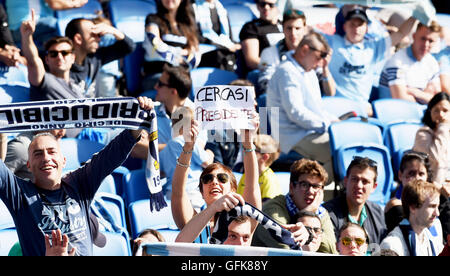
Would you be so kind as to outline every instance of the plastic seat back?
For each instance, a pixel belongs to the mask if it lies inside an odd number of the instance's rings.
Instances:
[[[124,232],[122,233],[102,232],[106,237],[106,243],[104,247],[100,248],[94,245],[93,248],[93,256],[131,256],[131,247],[128,234]]]
[[[236,42],[240,42],[239,35],[242,28],[244,24],[251,21],[256,18],[255,14],[252,11],[248,6],[237,3],[222,3],[227,11],[230,25],[231,26],[232,40]]]
[[[0,200],[0,229],[14,228],[15,226],[14,221],[8,209],[2,200]]]
[[[0,230],[0,256],[8,256],[8,254],[10,250],[15,243],[19,241],[16,229],[12,228],[13,229],[6,229]]]
[[[128,207],[132,202],[144,199],[150,199],[150,194],[145,177],[145,169],[140,169],[138,170],[131,170],[128,174],[124,176],[124,183],[125,185],[124,190],[126,198],[125,202]]]
[[[90,159],[92,155],[98,152],[103,149],[105,145],[101,143],[85,139],[67,138],[61,138],[60,143],[61,149],[63,154],[66,158],[66,165],[65,169],[68,170],[75,169],[79,168],[82,164]]]
[[[321,98],[324,105],[324,109],[330,113],[338,117],[348,112],[352,111],[356,112],[357,116],[367,117],[367,112],[361,102],[357,102],[352,100],[348,98],[335,96],[325,96]]]
[[[55,11],[55,13],[57,20],[57,27],[58,31],[61,36],[65,36],[65,29],[67,25],[72,19],[79,18],[84,18],[91,19],[96,18],[99,11],[102,12],[102,7],[99,1],[90,0],[83,6],[79,8],[75,8]]]
[[[422,118],[424,114],[424,110],[426,106],[404,100],[398,99],[380,99],[372,102],[374,113],[374,117],[378,118],[385,125],[402,122],[415,122],[420,123]]]

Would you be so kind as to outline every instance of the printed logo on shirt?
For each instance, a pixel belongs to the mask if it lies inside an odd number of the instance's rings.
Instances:
[[[347,75],[365,75],[367,72],[365,65],[357,65],[355,66],[345,61],[343,65],[339,68],[339,72],[342,74]]]

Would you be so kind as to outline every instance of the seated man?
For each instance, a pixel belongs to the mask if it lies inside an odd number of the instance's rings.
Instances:
[[[400,256],[436,256],[440,254],[443,249],[442,227],[435,227],[438,232],[438,237],[432,235],[429,229],[432,225],[437,223],[440,226],[439,217],[439,197],[440,193],[437,187],[432,183],[421,180],[414,180],[406,185],[403,189],[402,198],[403,211],[405,215],[405,219],[384,239],[380,245],[381,249],[389,249],[394,251]]]
[[[385,98],[394,98],[406,100],[423,104],[427,104],[433,96],[441,90],[439,74],[440,70],[439,65],[435,58],[429,52],[440,39],[441,27],[434,20],[431,25],[428,27],[420,23],[416,31],[413,35],[413,42],[411,46],[400,50],[387,61],[381,75],[380,82],[380,97]]]
[[[352,222],[360,225],[366,230],[369,237],[368,244],[373,243],[380,244],[387,232],[385,223],[384,210],[378,205],[367,200],[377,186],[377,166],[376,162],[366,157],[355,156],[353,160],[348,167],[344,181],[345,193],[325,203],[324,206],[328,211],[333,224],[337,241],[338,239],[338,231],[348,222]]]
[[[326,171],[318,162],[305,159],[295,161],[291,168],[289,193],[285,195],[280,195],[266,202],[263,206],[262,211],[280,224],[285,225],[295,223],[298,213],[304,211],[310,211],[319,215],[323,231],[322,238],[318,252],[329,253],[337,253],[335,243],[336,242],[333,229],[328,212],[320,205],[323,200],[323,188],[328,176]],[[279,243],[271,237],[269,232],[260,226],[258,226],[253,240],[252,245],[259,246],[281,248],[288,248],[286,245]]]
[[[270,119],[273,137],[280,142],[281,151],[285,153],[294,150],[304,157],[321,162],[328,173],[329,181],[332,181],[333,172],[329,141],[328,128],[332,122],[340,121],[337,117],[327,112],[323,106],[320,87],[315,70],[319,65],[330,53],[330,49],[324,37],[320,34],[313,31],[304,37],[295,51],[287,53],[287,59],[278,67],[268,85],[267,98],[268,111],[279,110],[279,116],[270,115]],[[278,138],[273,135],[279,134]]]

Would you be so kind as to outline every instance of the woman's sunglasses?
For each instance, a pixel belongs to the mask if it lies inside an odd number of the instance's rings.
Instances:
[[[211,174],[206,174],[201,177],[201,179],[200,179],[203,184],[208,184],[213,181],[215,177],[217,178],[219,182],[223,183],[227,183],[229,181],[229,177],[228,174],[224,173],[218,173],[217,175]]]
[[[346,237],[342,237],[340,240],[344,246],[350,246],[353,240],[358,245],[356,246],[361,246],[366,243],[366,240],[362,238],[356,238]]]

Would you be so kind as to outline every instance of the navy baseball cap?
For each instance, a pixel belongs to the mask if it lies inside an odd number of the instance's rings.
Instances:
[[[360,8],[356,8],[348,12],[345,18],[345,21],[347,21],[354,18],[358,18],[366,22],[370,22],[369,21],[368,17],[364,9]]]

